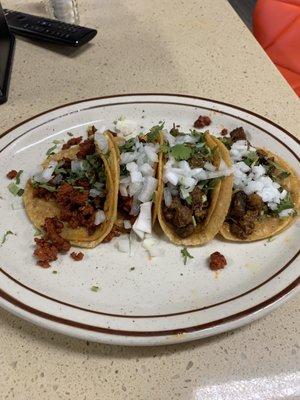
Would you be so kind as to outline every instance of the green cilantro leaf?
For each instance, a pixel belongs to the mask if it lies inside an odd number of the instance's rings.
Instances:
[[[192,198],[190,194],[187,198],[185,198],[186,203],[189,205],[193,204],[192,203]]]
[[[97,286],[94,286],[94,284],[91,288],[91,291],[96,292],[97,292],[101,289]]]
[[[250,167],[253,166],[255,166],[259,160],[259,157],[256,151],[250,151],[245,157],[244,159],[243,157],[243,162]]]
[[[57,270],[53,270],[52,273],[53,274],[57,274],[58,273]]]
[[[55,145],[48,149],[46,153],[47,157],[48,156],[55,154],[54,151],[55,149],[56,151],[57,145],[56,143]]]
[[[24,190],[22,189],[17,185],[13,182],[11,182],[8,186],[8,190],[15,196],[22,196],[24,192]]]
[[[294,209],[295,206],[290,193],[287,193],[287,194],[284,199],[282,199],[277,208],[274,212],[275,212],[275,214],[279,215],[279,213],[287,209]]]
[[[181,254],[183,258],[184,265],[186,265],[188,258],[192,258],[190,259],[194,258],[188,251],[186,247],[184,246],[181,251]]]
[[[171,154],[175,159],[176,161],[187,160],[193,155],[194,151],[191,147],[185,144],[177,144],[171,148]]]
[[[20,183],[20,176],[22,175],[23,171],[24,170],[19,170],[15,178],[16,184],[19,185]]]
[[[162,144],[160,147],[160,151],[164,154],[165,154],[169,153],[171,148],[170,147],[168,144]]]
[[[35,228],[34,235],[34,237],[41,236],[43,235],[43,231],[41,229],[37,228]]]
[[[67,132],[67,135],[71,137],[74,136],[73,133],[69,132]]]
[[[3,236],[1,243],[1,245],[4,244],[7,239],[7,236],[10,235],[15,235],[12,231],[8,230],[8,232],[7,230]]]
[[[230,149],[232,145],[232,141],[230,137],[221,137],[223,138],[218,138],[225,146],[228,149]]]
[[[50,185],[46,183],[43,183],[33,182],[33,186],[38,187],[44,188],[45,189],[49,191],[50,192],[55,192],[56,190],[56,188],[55,187]]]
[[[121,153],[126,152],[133,152],[134,150],[135,141],[132,137],[132,139],[127,140],[124,145],[120,146],[120,151]]]
[[[147,133],[147,141],[150,142],[156,142],[158,140],[160,131],[162,130],[164,126],[164,122],[163,121],[160,125],[152,126],[154,127],[150,128],[150,132]]]

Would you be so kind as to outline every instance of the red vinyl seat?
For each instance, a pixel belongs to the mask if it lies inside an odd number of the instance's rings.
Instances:
[[[253,33],[258,41],[297,94],[300,96],[300,0],[258,0],[256,4],[253,16]]]

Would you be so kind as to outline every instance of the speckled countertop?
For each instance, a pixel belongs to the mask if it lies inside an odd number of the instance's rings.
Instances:
[[[299,133],[300,123],[299,101],[234,12],[225,0],[161,0],[143,1],[129,0],[119,1],[79,0],[81,23],[98,28],[99,34],[86,48],[73,51],[58,50],[54,46],[33,44],[18,38],[17,42],[9,101],[0,108],[0,129],[4,130],[37,113],[64,103],[86,98],[112,94],[138,92],[162,92],[192,94],[229,102],[255,111],[275,121],[293,133]],[[0,398],[21,400],[72,399],[80,400],[117,399],[190,399],[209,400],[254,399],[267,400],[300,398],[299,349],[299,296],[268,316],[241,329],[197,342],[175,346],[155,348],[127,348],[88,343],[43,330],[0,310]],[[3,6],[44,15],[43,3],[32,0],[3,0]]]

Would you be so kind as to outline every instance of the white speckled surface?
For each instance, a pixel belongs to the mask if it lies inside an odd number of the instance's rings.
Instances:
[[[225,0],[175,1],[105,1],[93,0],[79,0],[81,22],[99,29],[98,35],[87,48],[65,55],[56,52],[54,46],[40,46],[18,39],[9,102],[0,107],[1,131],[37,113],[64,103],[90,97],[129,92],[173,92],[198,95],[234,103],[255,111],[273,120],[296,135],[299,131],[300,123],[299,101],[229,6]],[[244,328],[194,343],[160,348],[122,348],[82,342],[37,328],[0,310],[0,398],[24,400],[69,399],[205,399],[300,399],[299,359],[299,296],[263,319]],[[3,6],[43,14],[42,2],[22,0],[3,0]]]

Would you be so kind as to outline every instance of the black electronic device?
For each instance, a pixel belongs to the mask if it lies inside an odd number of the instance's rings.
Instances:
[[[0,2],[0,104],[6,102],[7,100],[10,77],[12,65],[13,56],[15,39],[13,34],[9,30],[3,10]]]
[[[45,41],[69,46],[78,47],[88,42],[97,35],[97,30],[77,25],[70,24],[47,18],[10,10],[4,9],[4,12],[10,31],[18,35],[24,36],[34,40]]]

